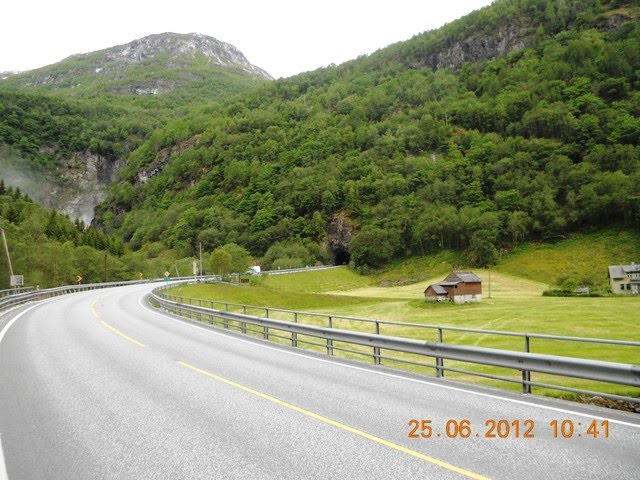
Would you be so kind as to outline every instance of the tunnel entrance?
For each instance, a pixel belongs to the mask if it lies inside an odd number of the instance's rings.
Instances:
[[[334,265],[338,266],[341,265],[346,265],[349,263],[350,259],[350,253],[346,250],[341,248],[333,249]]]

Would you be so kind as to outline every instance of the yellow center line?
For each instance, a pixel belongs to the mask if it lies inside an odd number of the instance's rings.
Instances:
[[[287,408],[320,421],[380,444],[444,468],[470,478],[478,480],[488,480],[488,478],[437,459],[375,436],[358,429],[349,426],[278,399],[270,395],[255,390],[189,364],[181,361],[177,361],[178,364],[221,382],[256,396]]]
[[[103,320],[101,320],[101,323],[122,337],[140,347],[145,347],[145,345],[130,337],[120,331],[107,323]]]
[[[102,324],[125,339],[131,342],[140,347],[145,347],[146,345],[128,336],[103,320],[101,320],[98,314],[95,309],[95,303],[98,301],[96,300],[91,305],[90,309],[95,318],[101,321]]]

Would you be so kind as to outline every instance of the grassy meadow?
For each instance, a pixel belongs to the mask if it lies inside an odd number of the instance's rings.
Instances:
[[[173,292],[188,297],[289,310],[333,314],[333,327],[374,332],[374,324],[338,318],[342,316],[416,324],[418,326],[404,326],[382,323],[379,330],[383,334],[437,341],[437,331],[427,326],[437,326],[636,341],[640,341],[640,298],[606,296],[598,297],[546,297],[541,294],[552,285],[539,280],[544,278],[557,279],[550,274],[580,278],[600,275],[606,279],[606,268],[611,259],[592,251],[589,261],[576,262],[566,260],[585,248],[588,236],[561,242],[549,250],[546,246],[529,246],[518,251],[497,267],[490,269],[472,269],[483,281],[483,299],[482,303],[461,305],[425,302],[423,292],[429,284],[439,281],[452,269],[446,254],[430,258],[410,259],[396,264],[386,271],[367,276],[359,275],[345,267],[294,274],[263,276],[252,287],[215,284],[183,286]],[[537,339],[531,339],[531,351],[535,352],[636,364],[640,364],[640,348]],[[444,330],[444,342],[520,351],[524,349],[523,338]],[[640,391],[631,387],[604,385],[577,379],[551,379],[547,376],[532,374],[534,381],[562,384],[569,387],[595,390],[629,396],[640,396]],[[518,379],[519,372],[500,372],[498,368],[470,365],[445,361],[445,366]],[[519,385],[447,371],[446,377],[519,390]],[[403,364],[385,358],[382,364],[434,374],[434,368]],[[300,314],[297,321],[323,326],[327,325],[327,318]],[[366,356],[336,351],[334,354],[371,361],[370,349],[365,349]],[[269,311],[269,317],[293,321],[291,313]],[[388,353],[395,357],[432,365],[432,360]],[[600,243],[619,242],[618,235],[598,235]],[[534,387],[534,392],[560,396],[559,392]],[[604,261],[604,266],[598,271],[593,264]],[[264,309],[247,312],[264,316]],[[327,351],[324,347],[310,346],[318,351]]]

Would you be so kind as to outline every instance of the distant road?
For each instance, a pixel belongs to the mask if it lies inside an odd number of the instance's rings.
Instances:
[[[145,305],[143,298],[153,286],[140,285],[76,293],[12,312],[15,319],[0,334],[0,479],[236,479],[446,479],[450,478],[543,479],[640,479],[640,416],[468,386],[320,356],[191,324],[156,312]],[[413,429],[418,438],[407,437]]]

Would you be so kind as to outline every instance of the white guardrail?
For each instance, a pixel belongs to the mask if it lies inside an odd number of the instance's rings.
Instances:
[[[609,344],[640,349],[640,342],[619,341],[602,339],[528,334],[448,327],[420,326],[438,330],[438,341],[433,342],[379,334],[381,325],[396,325],[418,326],[414,324],[363,319],[233,304],[224,302],[185,298],[163,292],[167,285],[153,290],[150,297],[152,303],[179,316],[244,333],[256,334],[267,340],[271,338],[283,339],[295,347],[304,344],[322,348],[329,355],[334,355],[335,350],[370,357],[377,366],[385,359],[395,362],[406,363],[435,368],[437,376],[442,377],[445,371],[457,372],[521,384],[523,393],[528,394],[533,386],[603,397],[625,402],[640,403],[640,397],[630,397],[531,381],[531,372],[591,380],[640,388],[640,366],[636,365],[528,352],[531,338]],[[447,330],[524,337],[526,351],[501,350],[481,347],[451,344],[442,342],[443,331]],[[444,359],[474,364],[500,367],[521,372],[521,380],[444,366]],[[374,333],[333,328],[333,323],[337,318],[376,324]],[[388,352],[398,352],[433,358],[436,363],[428,364],[390,356]],[[310,325],[297,322],[301,316],[324,317],[327,321],[327,327]],[[292,314],[293,322],[269,318],[270,312],[282,312]],[[247,310],[263,310],[264,316],[248,315]],[[224,309],[213,308],[214,304],[221,305]],[[211,309],[202,304],[210,304]]]

